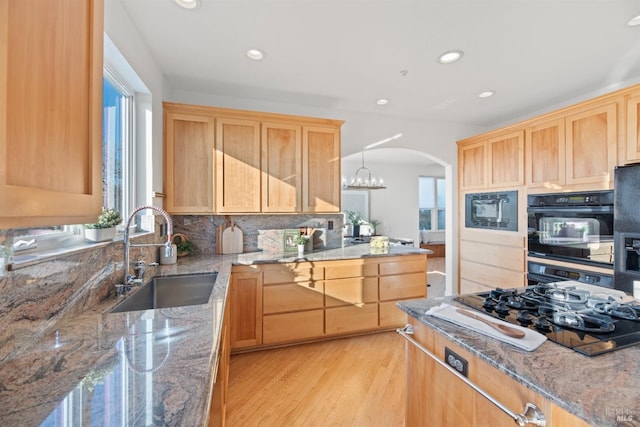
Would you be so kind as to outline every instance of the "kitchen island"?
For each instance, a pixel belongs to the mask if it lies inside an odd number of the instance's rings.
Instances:
[[[180,259],[178,264],[158,267],[158,276],[219,272],[208,304],[120,313],[109,313],[119,300],[110,298],[91,308],[51,326],[49,334],[35,340],[30,336],[17,336],[15,347],[19,349],[0,365],[0,425],[55,425],[72,420],[71,425],[181,425],[188,426],[207,425],[220,358],[224,314],[227,306],[228,288],[232,266],[268,263],[288,263],[296,260],[295,256],[278,252],[256,252],[244,254],[219,256],[192,256]],[[371,255],[367,244],[306,253],[305,260],[334,260],[424,254],[425,250],[403,247],[392,247],[389,254]]]
[[[459,305],[451,297],[430,300],[420,299],[400,302],[398,306],[409,315],[410,322],[415,328],[415,339],[443,361],[446,346],[468,361],[468,378],[502,402],[513,412],[520,413],[528,401],[534,403],[542,409],[547,419],[547,425],[564,427],[583,426],[640,426],[640,345],[593,357],[588,357],[552,342],[547,341],[534,351],[529,352],[426,314],[427,310],[444,302],[454,305]],[[452,374],[436,364],[427,356],[416,350],[413,344],[407,343],[408,360],[413,360],[407,375],[409,386],[407,425],[459,425],[500,426],[516,425],[509,417]],[[440,401],[443,407],[436,407]]]

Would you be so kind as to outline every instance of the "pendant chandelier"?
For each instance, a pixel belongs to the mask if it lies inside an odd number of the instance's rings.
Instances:
[[[371,170],[365,167],[364,156],[364,149],[362,152],[362,166],[357,169],[354,176],[350,177],[348,181],[343,180],[343,189],[350,190],[372,190],[385,189],[386,187],[381,176],[377,179],[372,177]]]

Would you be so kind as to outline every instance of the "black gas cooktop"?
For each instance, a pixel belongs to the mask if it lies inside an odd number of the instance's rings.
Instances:
[[[636,301],[614,295],[604,295],[597,291],[589,291],[580,286],[576,287],[551,283],[541,284],[524,288],[504,289],[499,288],[491,291],[459,296],[454,299],[459,302],[497,318],[538,331],[544,335],[551,341],[572,349],[588,356],[594,356],[634,345],[640,344],[640,304]]]

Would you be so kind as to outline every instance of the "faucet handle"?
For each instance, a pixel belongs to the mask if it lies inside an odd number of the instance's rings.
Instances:
[[[122,284],[120,283],[115,285],[116,291],[116,296],[118,297],[122,297],[128,292],[132,289],[130,284]]]

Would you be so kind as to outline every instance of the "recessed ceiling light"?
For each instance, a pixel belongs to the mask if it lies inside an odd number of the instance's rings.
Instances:
[[[261,51],[257,49],[249,49],[246,54],[250,59],[258,61],[263,59],[264,57],[264,53]]]
[[[495,93],[495,91],[484,91],[478,94],[479,99],[480,98],[487,98],[493,96]]]
[[[439,56],[438,61],[443,64],[449,64],[457,61],[461,59],[464,54],[462,51],[458,50],[453,50],[455,51],[449,51],[444,53]]]
[[[640,25],[640,14],[638,14],[629,21],[628,21],[627,25],[630,26],[636,26]]]
[[[385,105],[389,103],[390,101],[387,99],[380,99],[375,102],[379,105]]]
[[[198,0],[175,0],[175,3],[182,7],[186,9],[193,9],[197,7],[198,7]]]

